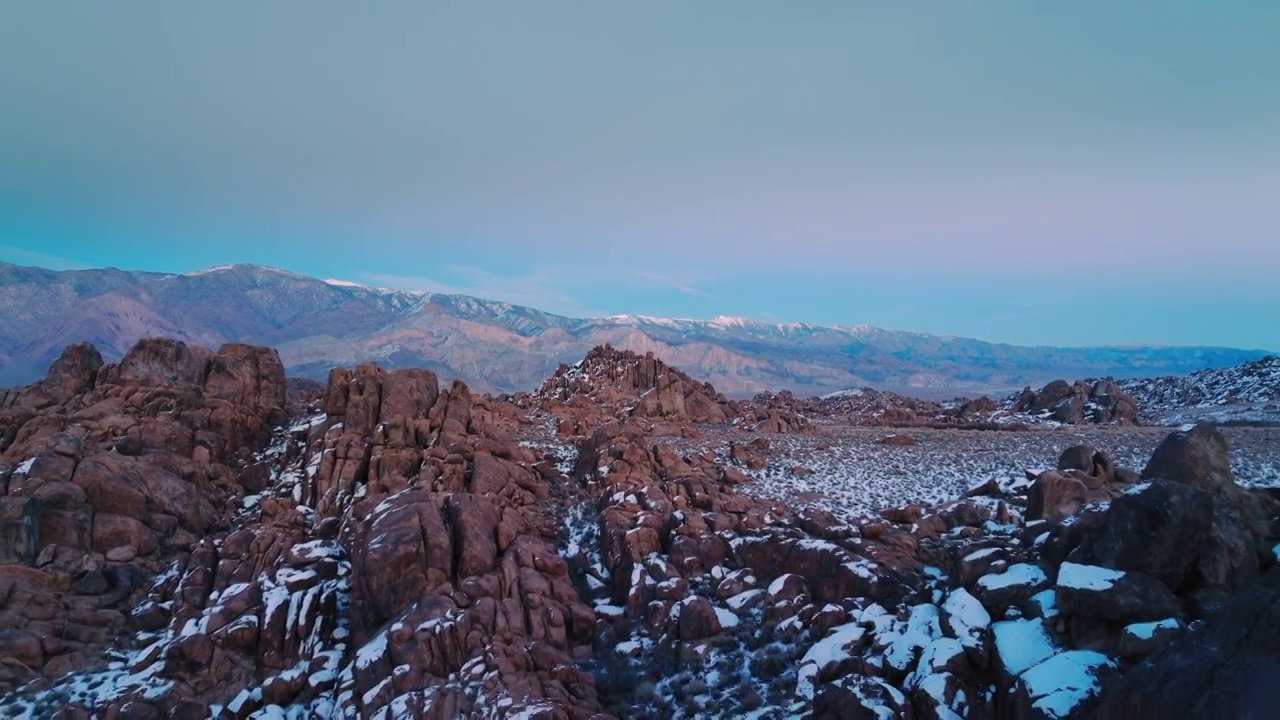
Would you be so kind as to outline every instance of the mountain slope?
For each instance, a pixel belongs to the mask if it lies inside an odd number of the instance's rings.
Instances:
[[[520,306],[464,296],[384,290],[315,279],[268,267],[235,264],[181,275],[102,269],[60,272],[0,263],[0,384],[25,383],[41,376],[62,345],[90,340],[113,360],[141,336],[163,335],[212,346],[231,341],[275,346],[292,373],[321,378],[332,365],[375,360],[388,367],[427,367],[447,377],[462,377],[480,390],[529,391],[564,362],[575,362],[593,347],[605,344],[656,355],[729,394],[748,394],[767,389],[816,394],[854,385],[906,389],[941,388],[977,392],[1041,384],[1056,377],[1173,375],[1236,364],[1262,357],[1266,353],[1219,348],[1033,348],[873,328],[761,323],[728,316],[705,321],[626,316],[585,319],[563,317]]]

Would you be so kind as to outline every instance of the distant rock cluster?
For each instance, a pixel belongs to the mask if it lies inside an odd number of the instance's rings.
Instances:
[[[1122,385],[1139,403],[1142,414],[1149,422],[1175,424],[1204,419],[1225,422],[1280,424],[1280,357],[1270,356],[1263,359],[1228,368],[1204,370],[1185,376],[1171,376],[1123,381]]]
[[[1080,381],[1070,384],[1063,380],[1051,382],[1037,392],[1027,388],[1014,400],[1010,409],[1014,413],[1023,413],[1034,417],[1066,424],[1135,424],[1139,422],[1138,402],[1123,390],[1116,381],[1103,379],[1092,382]]]

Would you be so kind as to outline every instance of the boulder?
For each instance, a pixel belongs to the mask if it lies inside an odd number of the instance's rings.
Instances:
[[[1158,446],[1141,475],[1142,480],[1164,479],[1203,490],[1212,490],[1225,486],[1234,486],[1234,480],[1231,472],[1226,438],[1212,425],[1202,423],[1188,429],[1172,433]]]
[[[1215,720],[1219,718],[1259,718],[1275,716],[1275,689],[1280,683],[1280,590],[1280,565],[1212,611],[1182,637],[1147,659],[1107,688],[1094,717],[1110,720],[1139,717],[1175,717],[1193,720]]]
[[[1027,501],[1026,520],[1046,520],[1052,522],[1059,522],[1079,512],[1089,500],[1091,492],[1086,480],[1074,474],[1080,471],[1047,471],[1038,475],[1028,490]]]
[[[356,367],[346,386],[343,419],[345,432],[365,436],[371,435],[379,420],[382,384],[386,373],[374,363],[362,363]]]
[[[98,374],[104,363],[102,356],[94,345],[87,343],[77,343],[66,347],[52,365],[40,385],[48,397],[56,404],[64,404],[72,398],[93,389]]]
[[[277,422],[283,421],[287,390],[284,367],[276,350],[267,348],[235,343],[222,345],[210,360],[204,386],[205,399],[225,400],[239,406],[255,410]]]
[[[813,704],[814,718],[828,718],[832,720],[880,720],[884,718],[910,718],[912,714],[911,706],[902,692],[880,678],[851,673],[821,686],[816,691]]]
[[[493,456],[487,453],[478,453],[475,457],[470,482],[470,491],[478,495],[500,494],[507,486],[516,482],[516,477],[525,473],[524,469],[513,463]]]
[[[87,550],[91,544],[93,509],[88,505],[86,493],[78,486],[70,482],[52,481],[43,483],[31,490],[30,495],[39,503],[38,518],[38,531],[39,543],[43,547],[53,544],[64,547]]]
[[[185,528],[194,531],[204,530],[199,507],[200,494],[196,486],[171,472],[160,464],[161,458],[134,458],[111,452],[102,452],[85,459],[77,467],[72,481],[83,490],[89,503],[96,511],[143,519],[150,513],[161,513],[177,517]]]
[[[1051,584],[1047,575],[1038,566],[1027,564],[1014,564],[1003,572],[986,575],[980,578],[974,586],[973,592],[989,610],[1001,615],[1006,608],[1018,606],[1024,603],[1034,595],[1048,588]]]
[[[1229,485],[1214,487],[1201,482],[1185,483],[1161,479],[1138,485],[1113,501],[1102,521],[1084,534],[1077,556],[1080,560],[1123,570],[1135,570],[1155,577],[1179,594],[1198,588],[1227,589],[1239,587],[1256,577],[1262,566],[1259,555],[1270,528],[1266,520],[1274,510],[1273,500]]]
[[[1115,477],[1112,463],[1106,455],[1087,445],[1077,445],[1064,450],[1058,459],[1057,466],[1058,471],[1078,470],[1098,479],[1105,485],[1115,481]]]
[[[31,633],[20,630],[7,628],[0,628],[0,657],[14,662],[31,674],[37,673],[44,664],[44,651],[40,638]]]
[[[721,630],[721,623],[714,607],[706,597],[696,596],[684,599],[679,605],[678,636],[681,640],[697,640],[717,635]]]
[[[156,536],[146,525],[132,517],[107,513],[96,513],[93,518],[92,535],[92,546],[94,550],[104,553],[121,546],[131,546],[140,554],[147,555],[153,553],[159,545]]]
[[[1162,650],[1185,632],[1185,626],[1175,618],[1169,618],[1164,620],[1133,624],[1126,626],[1121,634],[1119,648],[1121,655],[1128,660],[1137,662]]]
[[[1124,624],[1137,623],[1181,616],[1181,602],[1164,584],[1154,578],[1135,571],[1125,572],[1101,567],[1067,562],[1061,566],[1055,587],[1056,605],[1063,615]]]
[[[1089,711],[1096,705],[1106,683],[1117,674],[1116,663],[1101,653],[1085,650],[1076,650],[1055,655],[1037,664],[1020,676],[1013,690],[1009,717],[1031,720],[1056,720],[1060,718],[1089,717]]]
[[[211,354],[208,350],[170,338],[153,337],[140,340],[127,352],[122,360],[111,371],[109,381],[124,385],[143,387],[152,387],[176,384],[202,386],[205,379]]]
[[[1121,570],[1134,571],[1153,577],[1175,591],[1192,586],[1198,559],[1206,546],[1213,517],[1213,501],[1209,494],[1193,486],[1161,480],[1141,485],[1113,500],[1109,509],[1092,529],[1084,535],[1074,557],[1083,562]]]
[[[381,391],[381,401],[379,413],[379,423],[388,423],[398,420],[409,420],[425,417],[439,396],[439,387],[436,374],[424,369],[403,369],[389,372],[383,380]]]
[[[456,559],[456,571],[459,578],[482,574],[492,570],[497,560],[496,530],[501,518],[499,510],[489,501],[480,497],[464,494],[452,494],[447,502],[447,512],[451,528]]]
[[[348,548],[353,560],[355,578],[353,593],[371,624],[393,617],[409,604],[453,578],[454,560],[453,539],[430,493],[420,488],[413,488],[388,499],[373,517],[359,542]]]

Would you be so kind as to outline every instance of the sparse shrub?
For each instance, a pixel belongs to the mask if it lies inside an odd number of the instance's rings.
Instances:
[[[776,644],[766,647],[751,660],[750,669],[754,676],[762,678],[775,677],[781,675],[789,668],[791,664]]]
[[[770,690],[776,693],[784,693],[789,691],[793,683],[785,677],[781,675],[773,677],[770,681]]]
[[[730,655],[736,652],[741,645],[737,638],[721,635],[709,640],[708,644],[722,655]]]
[[[761,631],[747,633],[744,638],[744,645],[748,651],[756,651],[766,645],[769,640],[765,632]]]
[[[671,684],[672,689],[671,696],[674,701],[678,703],[684,703],[688,698],[688,694],[686,690],[684,682],[675,682]]]
[[[635,703],[642,705],[649,705],[654,703],[657,699],[656,685],[651,681],[644,681],[635,686],[633,697]]]

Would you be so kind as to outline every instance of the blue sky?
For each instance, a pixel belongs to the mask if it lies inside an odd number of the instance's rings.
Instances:
[[[1273,3],[860,3],[655,2],[639,4],[378,2],[361,8],[336,2],[7,4],[0,12],[0,260],[53,267],[111,266],[172,272],[247,261],[382,286],[467,292],[575,315],[629,313],[877,325],[1029,344],[1213,344],[1280,349],[1280,42],[1280,5]]]

